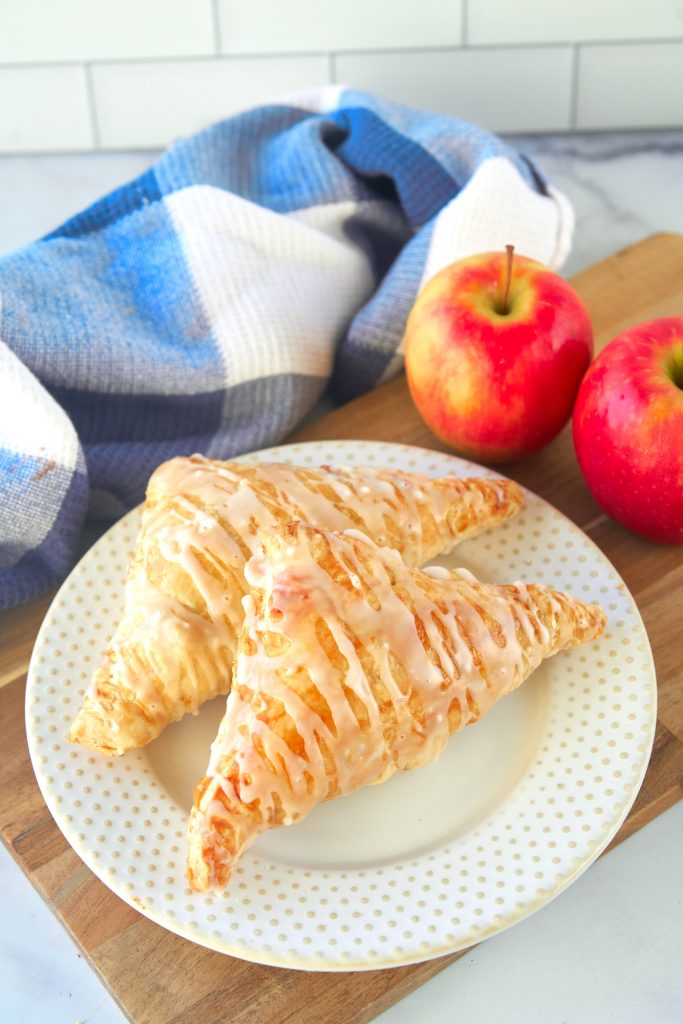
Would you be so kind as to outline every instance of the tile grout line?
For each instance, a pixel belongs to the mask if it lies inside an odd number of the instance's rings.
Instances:
[[[570,92],[569,101],[569,131],[575,131],[576,127],[578,107],[579,77],[580,49],[580,45],[576,44],[572,47],[571,70]]]
[[[329,80],[330,84],[336,84],[337,82],[336,55],[333,51],[328,54],[328,72]]]
[[[468,0],[462,0],[461,17],[461,46],[467,47],[468,43]]]
[[[92,73],[92,64],[86,61],[83,65],[90,125],[92,134],[93,148],[97,150],[101,150],[101,140],[98,119],[94,83]]]
[[[652,39],[624,40],[591,40],[587,39],[510,42],[470,44],[457,46],[442,44],[416,46],[366,47],[346,47],[334,51],[339,55],[359,55],[380,56],[384,54],[450,52],[465,49],[474,52],[556,49],[566,49],[600,47],[681,44],[683,39],[683,35]],[[161,56],[129,56],[97,59],[89,62],[92,66],[117,66],[129,64],[160,64],[172,62],[199,63],[219,56],[225,59],[235,60],[319,57],[326,55],[326,50],[252,51],[237,53],[208,52],[191,54],[168,54]],[[53,68],[79,66],[79,60],[0,61],[0,70],[11,70]]]
[[[221,43],[220,20],[218,5],[218,0],[211,0],[212,22],[214,46],[214,57],[221,57]]]

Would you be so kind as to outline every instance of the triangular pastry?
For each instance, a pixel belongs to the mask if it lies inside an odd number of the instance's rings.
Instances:
[[[261,534],[262,550],[247,563],[245,576],[253,591],[244,601],[246,616],[240,637],[232,687],[206,775],[196,789],[190,822],[188,872],[193,889],[224,888],[241,853],[263,830],[296,822],[321,802],[388,778],[396,771],[417,768],[438,758],[451,734],[480,718],[499,698],[516,688],[547,656],[598,637],[606,624],[602,609],[535,584],[491,585],[480,583],[469,572],[429,569],[423,572],[406,567],[397,552],[377,546],[357,532],[327,533],[293,522]]]
[[[220,462],[194,456],[174,459],[160,466],[150,479],[139,538],[126,583],[123,617],[85,695],[83,706],[71,728],[69,739],[108,754],[119,754],[153,740],[168,724],[199,708],[204,701],[229,690],[236,641],[243,619],[242,599],[247,589],[243,574],[244,564],[254,550],[259,529],[300,518],[326,529],[358,528],[379,542],[398,549],[408,564],[419,565],[505,519],[522,507],[522,488],[506,480],[449,478],[436,481],[421,475],[380,468],[301,468],[279,463],[249,464]]]

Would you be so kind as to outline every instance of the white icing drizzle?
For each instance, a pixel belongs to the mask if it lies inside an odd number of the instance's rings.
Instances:
[[[429,762],[440,754],[454,726],[460,729],[486,712],[495,701],[518,685],[546,656],[579,640],[561,594],[520,584],[500,587],[478,583],[470,573],[439,571],[425,574],[407,569],[396,552],[381,550],[359,534],[325,535],[337,564],[360,581],[348,589],[314,559],[309,545],[316,532],[299,523],[295,543],[285,542],[280,531],[264,538],[264,550],[248,561],[244,576],[257,595],[245,601],[246,620],[235,668],[235,682],[211,756],[205,793],[193,814],[191,833],[202,842],[212,835],[211,808],[217,802],[255,807],[249,827],[241,825],[241,843],[248,845],[262,827],[299,820],[320,801]],[[345,674],[328,658],[315,629],[322,618],[348,667]],[[295,751],[272,729],[280,704],[300,741]],[[382,713],[357,644],[376,665],[388,705]],[[313,706],[317,693],[327,707],[332,725]],[[265,637],[281,639],[281,653],[268,653]],[[334,765],[331,776],[324,762],[320,740],[324,741]],[[353,707],[362,705],[368,724],[364,729]],[[428,639],[428,651],[419,637],[418,618]],[[305,678],[306,700],[296,693]],[[455,701],[461,713],[448,722]],[[404,671],[403,683],[396,673],[396,661]],[[408,593],[412,611],[400,593]],[[528,642],[520,643],[518,629]]]
[[[451,579],[451,572],[443,566],[428,566],[423,569],[423,572],[432,579],[449,580]]]
[[[222,463],[196,456],[172,459],[157,469],[150,482],[136,558],[127,581],[124,619],[111,644],[105,667],[121,690],[159,719],[160,726],[197,708],[205,699],[228,690],[236,639],[243,620],[242,600],[247,590],[243,575],[245,561],[256,548],[258,531],[289,519],[304,520],[321,528],[353,531],[352,536],[362,537],[359,526],[381,544],[387,541],[390,528],[406,562],[416,565],[493,522],[503,519],[519,506],[514,497],[491,481],[434,480],[384,469],[334,468],[306,470],[284,464],[252,464]],[[455,509],[465,515],[466,527],[454,530],[448,516]],[[99,676],[97,672],[86,696],[92,705],[98,705]],[[429,540],[423,534],[423,515],[427,509],[433,518]]]

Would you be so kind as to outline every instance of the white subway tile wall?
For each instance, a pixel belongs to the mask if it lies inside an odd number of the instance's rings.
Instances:
[[[469,0],[467,40],[471,45],[511,44],[598,41],[649,40],[676,36],[683,37],[683,4],[678,0],[508,0]]]
[[[482,124],[496,132],[566,130],[570,125],[572,66],[571,47],[494,48],[477,51],[465,49],[424,52],[397,52],[381,54],[344,54],[337,57],[336,64],[339,80],[367,90],[391,96],[396,100]]]
[[[97,110],[100,146],[106,149],[130,149],[162,146],[174,139],[201,129],[247,107],[266,101],[274,96],[327,80],[328,60],[322,56],[278,57],[268,58],[217,59],[209,62],[198,60],[101,64],[92,67],[95,106]]]
[[[120,59],[211,55],[216,51],[212,0],[0,0],[0,63],[115,60]]]
[[[344,82],[406,103],[456,115],[502,133],[683,126],[683,0],[573,0],[569,3],[537,0],[422,0],[419,5],[383,0],[0,0],[0,153],[160,147],[215,120],[288,91],[319,84]]]
[[[587,48],[580,54],[576,119],[578,128],[595,129],[630,127],[634,122],[643,127],[659,127],[683,122],[683,42],[649,43],[615,46],[598,46]]]
[[[0,137],[3,150],[8,153],[50,151],[75,151],[93,148],[94,140],[86,88],[86,73],[84,67],[77,65],[0,67]]]
[[[463,0],[420,0],[419,6],[400,0],[297,0],[218,0],[221,46],[223,53],[334,52],[353,50],[381,50],[410,47],[456,46],[462,44]]]

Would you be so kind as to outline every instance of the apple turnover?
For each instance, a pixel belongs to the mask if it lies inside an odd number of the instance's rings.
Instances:
[[[435,568],[421,571],[407,567],[397,551],[379,547],[357,531],[323,532],[303,523],[289,523],[261,533],[261,549],[246,565],[245,576],[252,593],[244,598],[245,618],[238,644],[233,684],[205,778],[197,786],[190,820],[188,867],[190,883],[196,891],[225,888],[238,857],[263,830],[299,821],[321,802],[388,779],[394,772],[416,768],[437,759],[451,734],[478,720],[501,697],[518,687],[547,656],[599,637],[607,620],[601,608],[535,584],[491,585],[478,582],[469,572]]]
[[[127,576],[122,619],[95,673],[68,739],[107,754],[119,754],[152,741],[166,726],[215,696],[229,691],[236,641],[243,619],[242,599],[247,591],[243,569],[256,546],[259,529],[296,519],[330,530],[360,529],[379,543],[395,548],[409,565],[418,565],[510,517],[523,503],[522,489],[510,481],[487,479],[438,479],[381,468],[303,468],[277,463],[249,464],[222,462],[196,456],[173,459],[159,467],[150,479],[138,542]]]

